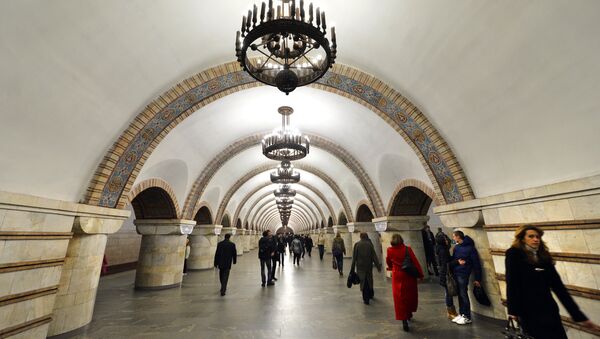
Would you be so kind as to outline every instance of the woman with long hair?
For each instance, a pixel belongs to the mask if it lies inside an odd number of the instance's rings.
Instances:
[[[409,331],[408,320],[412,319],[413,313],[417,311],[418,300],[417,278],[412,276],[405,272],[402,268],[406,255],[408,255],[412,263],[416,268],[418,272],[418,278],[422,281],[424,275],[420,264],[415,256],[413,251],[410,247],[405,245],[403,239],[400,234],[396,233],[392,235],[391,246],[387,250],[387,255],[386,259],[387,269],[392,271],[392,289],[394,301],[396,320],[403,320],[403,331]]]
[[[542,239],[544,232],[540,228],[530,225],[525,225],[516,230],[513,244],[506,252],[505,266],[506,270],[507,294],[507,305],[509,317],[518,321],[525,332],[535,338],[554,339],[563,339],[567,338],[561,319],[558,306],[553,297],[551,291],[555,294],[569,313],[574,321],[590,328],[598,328],[581,311],[568,292],[555,268],[553,260],[546,245]]]

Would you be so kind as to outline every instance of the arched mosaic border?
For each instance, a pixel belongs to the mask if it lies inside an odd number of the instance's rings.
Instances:
[[[233,61],[202,72],[179,83],[151,103],[135,119],[114,144],[105,156],[97,169],[89,186],[84,201],[88,204],[109,207],[123,208],[126,203],[126,196],[143,165],[154,149],[172,128],[188,116],[205,105],[229,94],[260,85]],[[351,99],[364,105],[379,115],[399,132],[416,153],[435,187],[436,193],[444,203],[453,203],[474,198],[473,193],[461,167],[450,148],[427,118],[406,98],[379,80],[356,69],[347,66],[336,64],[332,70],[327,73],[313,86]]]
[[[168,195],[172,201],[173,205],[174,205],[177,218],[181,218],[182,213],[175,193],[169,183],[159,178],[150,178],[141,182],[134,186],[132,190],[128,193],[127,198],[127,203],[130,204],[133,199],[139,194],[145,190],[149,188],[155,187],[163,189]]]
[[[389,216],[395,199],[399,192],[404,188],[409,187],[413,187],[417,188],[431,198],[436,205],[440,204],[435,194],[434,190],[425,183],[419,180],[415,179],[404,179],[399,182],[390,199],[388,203],[386,211],[386,215]]]

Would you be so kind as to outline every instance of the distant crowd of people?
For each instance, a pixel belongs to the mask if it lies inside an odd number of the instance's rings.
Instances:
[[[534,226],[527,225],[519,228],[515,233],[513,244],[506,252],[507,307],[509,318],[517,320],[523,330],[534,338],[567,338],[552,291],[564,306],[574,320],[585,327],[598,329],[597,325],[592,322],[584,315],[568,292],[555,268],[552,257],[542,238],[544,231]],[[482,289],[482,264],[473,239],[459,230],[452,231],[452,240],[439,228],[435,236],[427,225],[422,231],[426,267],[430,276],[438,276],[439,284],[443,287],[448,318],[458,325],[472,324],[471,305],[468,292],[470,278],[473,274],[473,286]],[[402,321],[404,331],[410,331],[409,324],[418,308],[418,283],[424,280],[423,269],[412,248],[406,244],[400,234],[394,233],[386,253],[385,267],[392,275],[391,285],[396,319]],[[278,262],[283,268],[286,248],[293,257],[293,265],[299,265],[306,253],[310,258],[314,240],[308,235],[279,234],[275,236],[267,229],[258,243],[258,257],[260,261],[262,286],[273,286],[277,280],[275,275]],[[360,233],[360,241],[353,245],[349,280],[356,278],[360,284],[363,301],[367,306],[374,297],[373,267],[381,272],[382,266],[374,246],[367,233]],[[225,295],[230,268],[236,261],[237,249],[227,233],[224,240],[218,243],[214,264],[219,270],[221,285],[221,296]],[[333,267],[343,276],[343,259],[346,254],[346,245],[338,232],[331,243]],[[319,234],[316,241],[321,262],[325,251],[325,234]],[[454,304],[454,296],[458,297],[458,313]]]

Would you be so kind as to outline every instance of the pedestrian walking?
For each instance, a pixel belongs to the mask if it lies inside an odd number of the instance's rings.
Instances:
[[[300,259],[302,255],[304,252],[304,248],[300,239],[300,236],[295,236],[295,237],[291,243],[290,247],[291,247],[293,254],[293,264],[296,265],[296,263],[299,267],[300,263]]]
[[[323,258],[325,250],[325,236],[323,233],[319,233],[317,239],[317,246],[319,251],[319,255],[321,262],[323,259]]]
[[[309,257],[311,257],[311,252],[314,245],[313,246],[313,241],[309,234],[307,236],[305,241],[306,247],[306,251]]]
[[[343,257],[346,253],[346,251],[344,241],[341,237],[340,233],[338,232],[333,240],[332,245],[332,251],[333,257],[336,263],[336,266],[340,276],[343,276]]]
[[[518,321],[522,329],[529,335],[535,338],[552,339],[563,339],[567,338],[561,319],[558,306],[551,292],[555,294],[575,322],[584,327],[598,331],[599,327],[588,319],[569,294],[556,270],[552,257],[542,238],[544,231],[532,225],[525,225],[516,230],[512,246],[506,252],[505,262],[507,290],[507,308],[509,317]]]
[[[259,246],[258,257],[260,259],[261,271],[261,286],[264,287],[265,285],[270,286],[274,285],[271,273],[272,273],[271,269],[272,259],[275,253],[275,249],[271,240],[272,235],[270,230],[263,231],[263,236],[259,241],[258,248]]]
[[[374,297],[373,278],[373,266],[375,266],[380,273],[381,271],[381,265],[374,248],[373,244],[368,237],[367,233],[363,232],[360,235],[360,241],[355,244],[353,250],[352,263],[350,272],[356,272],[360,280],[360,291],[361,289],[364,304],[369,305],[369,300]]]
[[[236,247],[234,243],[230,241],[231,233],[224,234],[224,240],[223,240],[217,244],[214,260],[214,267],[219,268],[219,277],[221,285],[220,292],[221,296],[225,296],[228,282],[229,275],[232,264],[236,264],[237,252]]]
[[[473,285],[480,286],[482,275],[480,259],[473,240],[469,236],[465,236],[463,232],[458,230],[453,232],[453,238],[457,244],[454,249],[450,266],[452,268],[458,291],[459,311],[459,315],[452,320],[454,322],[460,325],[463,325],[472,323],[470,302],[468,294],[468,288],[469,278],[472,272],[474,273],[474,280]]]
[[[422,281],[423,277],[423,272],[421,266],[410,247],[405,245],[403,239],[400,234],[396,233],[392,235],[391,246],[387,250],[386,262],[388,270],[392,271],[392,291],[393,295],[396,320],[403,320],[403,331],[409,331],[409,326],[408,321],[411,320],[418,307],[418,298],[417,279]],[[405,261],[410,262],[416,270],[417,276],[412,275],[402,268],[406,266]]]

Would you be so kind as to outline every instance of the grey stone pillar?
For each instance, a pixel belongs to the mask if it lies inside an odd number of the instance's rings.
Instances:
[[[246,253],[250,251],[250,230],[242,229],[241,229],[243,236],[242,235],[243,241],[243,245],[244,245],[243,249],[244,253]]]
[[[333,232],[333,228],[329,227],[322,229],[322,231],[325,236],[325,251],[327,254],[331,254],[332,252],[332,244],[334,236],[335,236]]]
[[[185,256],[185,248],[187,236],[192,232],[196,222],[192,220],[174,219],[143,219],[134,221],[138,233],[142,235],[139,259],[136,272],[135,287],[138,289],[163,289],[175,287],[179,287],[182,281],[183,275],[183,267]]]
[[[214,265],[214,257],[222,226],[220,225],[196,225],[189,236],[191,249],[187,264],[188,269],[193,270],[212,269]]]
[[[427,271],[424,247],[421,232],[422,229],[429,219],[429,216],[405,216],[395,217],[385,217],[373,219],[375,229],[381,234],[382,262],[385,265],[387,250],[391,245],[390,244],[393,234],[397,233],[401,235],[405,244],[411,247],[423,270],[425,273]],[[386,271],[386,276],[391,278],[391,272]]]
[[[129,214],[129,211],[114,211],[121,215],[109,216],[79,216],[75,218],[73,226],[74,237],[69,241],[63,270],[53,312],[53,320],[50,324],[48,331],[48,337],[68,332],[86,325],[92,320],[95,300],[107,239],[107,235],[118,231]]]

